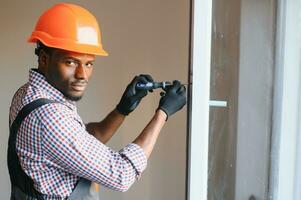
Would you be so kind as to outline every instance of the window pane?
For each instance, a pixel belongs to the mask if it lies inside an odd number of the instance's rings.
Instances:
[[[212,39],[211,90],[211,100],[224,100],[228,102],[227,108],[211,107],[210,112],[210,123],[208,181],[208,199],[215,199],[236,200],[247,199],[253,196],[257,199],[267,199],[269,174],[272,107],[273,76],[274,72],[273,63],[274,24],[275,16],[274,10],[275,6],[273,1],[267,1],[213,0]]]

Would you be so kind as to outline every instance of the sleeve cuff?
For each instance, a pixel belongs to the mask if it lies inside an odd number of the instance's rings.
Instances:
[[[147,159],[144,151],[139,145],[132,143],[130,143],[124,148],[120,151],[120,154],[125,156],[131,163],[135,169],[137,174],[137,178],[139,178],[141,174],[145,169],[147,165]]]

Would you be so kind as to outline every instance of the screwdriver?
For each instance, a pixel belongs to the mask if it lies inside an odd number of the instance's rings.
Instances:
[[[159,88],[166,89],[167,87],[172,85],[173,84],[167,81],[162,81],[164,82],[153,82],[141,83],[137,83],[136,85],[136,89],[145,90],[150,90]],[[181,84],[184,85],[189,85],[187,84]]]
[[[136,89],[145,90],[157,89],[158,88],[166,89],[166,87],[172,85],[170,82],[164,81],[166,82],[153,82],[141,83],[137,83],[136,85]]]

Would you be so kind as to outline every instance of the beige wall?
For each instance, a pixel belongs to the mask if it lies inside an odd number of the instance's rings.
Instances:
[[[73,1],[91,10],[100,21],[103,31],[103,41],[105,49],[111,54],[107,58],[98,58],[92,79],[85,96],[79,104],[79,111],[84,121],[99,120],[115,107],[125,87],[135,74],[149,73],[158,81],[178,79],[187,82],[188,58],[189,14],[189,1],[177,0],[139,0],[125,1],[119,0],[83,1]],[[36,1],[32,0],[24,1],[9,0],[1,2],[0,22],[1,32],[0,43],[2,48],[0,73],[2,76],[0,80],[1,99],[0,116],[0,126],[2,135],[0,155],[1,162],[0,167],[0,199],[8,199],[10,191],[10,185],[6,163],[6,153],[8,134],[8,110],[12,96],[18,87],[27,81],[29,67],[36,67],[36,58],[33,53],[34,47],[25,42],[41,12],[58,1]],[[125,199],[162,200],[168,199],[183,200],[185,195],[186,108],[170,119],[164,128],[153,153],[149,161],[147,169],[140,180],[126,193],[120,193],[107,190],[102,190],[103,199]],[[151,117],[158,104],[159,96],[158,91],[146,98],[135,112],[131,114],[116,135],[109,144],[117,150],[133,140],[146,124]]]

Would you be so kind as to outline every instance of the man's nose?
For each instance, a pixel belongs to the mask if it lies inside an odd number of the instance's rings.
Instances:
[[[86,68],[82,65],[78,65],[80,66],[76,67],[75,76],[76,79],[82,79],[87,80],[87,73]]]

